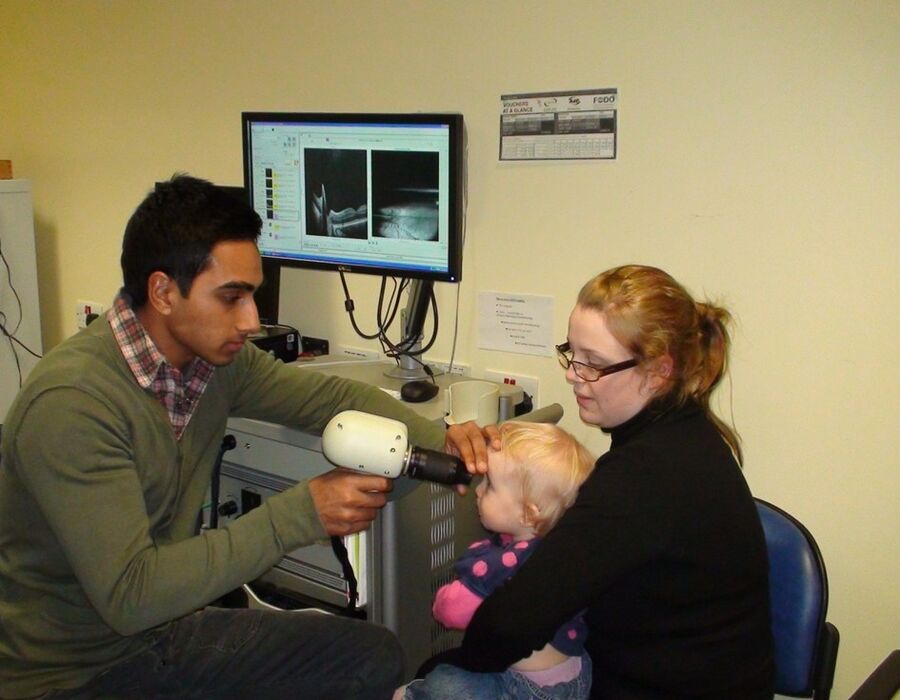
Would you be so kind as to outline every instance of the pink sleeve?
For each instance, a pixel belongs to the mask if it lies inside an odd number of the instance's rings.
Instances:
[[[447,628],[452,629],[465,630],[483,599],[477,595],[457,580],[441,587],[437,592],[432,610],[434,618]]]

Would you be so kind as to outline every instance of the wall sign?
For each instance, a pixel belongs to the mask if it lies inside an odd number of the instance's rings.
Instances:
[[[557,160],[580,159],[616,159],[616,145],[618,95],[617,87],[569,92],[553,92],[506,95],[501,95],[500,132],[500,160]]]

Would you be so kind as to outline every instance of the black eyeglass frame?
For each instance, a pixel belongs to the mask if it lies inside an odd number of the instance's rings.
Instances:
[[[571,366],[576,375],[581,379],[587,382],[594,382],[606,376],[632,368],[639,364],[639,360],[634,358],[603,367],[599,367],[572,359],[569,355],[572,351],[568,341],[556,346],[557,357],[560,365],[567,370]],[[586,377],[581,373],[580,368],[587,368],[591,373],[596,372],[597,376],[592,378]]]

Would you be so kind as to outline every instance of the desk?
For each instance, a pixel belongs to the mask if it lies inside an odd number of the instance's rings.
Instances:
[[[309,369],[340,377],[355,379],[386,390],[397,398],[405,380],[386,376],[385,372],[396,365],[388,361],[374,360],[361,361],[356,359],[325,355],[310,360],[291,363],[302,369]],[[446,398],[446,388],[455,383],[469,380],[473,378],[457,375],[439,374],[434,379],[440,390],[436,396],[428,401],[420,403],[406,403],[411,408],[428,420],[442,420],[447,413]],[[521,387],[499,384],[500,392],[500,420],[512,418],[516,406],[524,400],[524,393]]]

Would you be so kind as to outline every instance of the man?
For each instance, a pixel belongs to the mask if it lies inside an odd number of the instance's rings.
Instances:
[[[415,443],[435,450],[445,444],[445,432],[373,387],[284,366],[246,341],[260,327],[253,294],[263,280],[256,242],[262,224],[253,210],[205,181],[178,175],[147,196],[126,225],[121,260],[125,285],[107,315],[54,349],[34,369],[10,410],[3,431],[0,471],[0,694],[4,698],[189,697],[368,699],[387,697],[402,680],[402,653],[395,637],[385,628],[336,616],[286,614],[276,611],[204,608],[208,603],[265,572],[287,552],[334,535],[345,535],[366,529],[386,502],[391,480],[338,469],[300,483],[223,528],[196,534],[196,524],[229,415],[267,420],[318,432],[337,411],[353,408],[404,420]],[[472,448],[467,439],[455,450],[471,461],[474,448],[483,460],[483,444]]]

